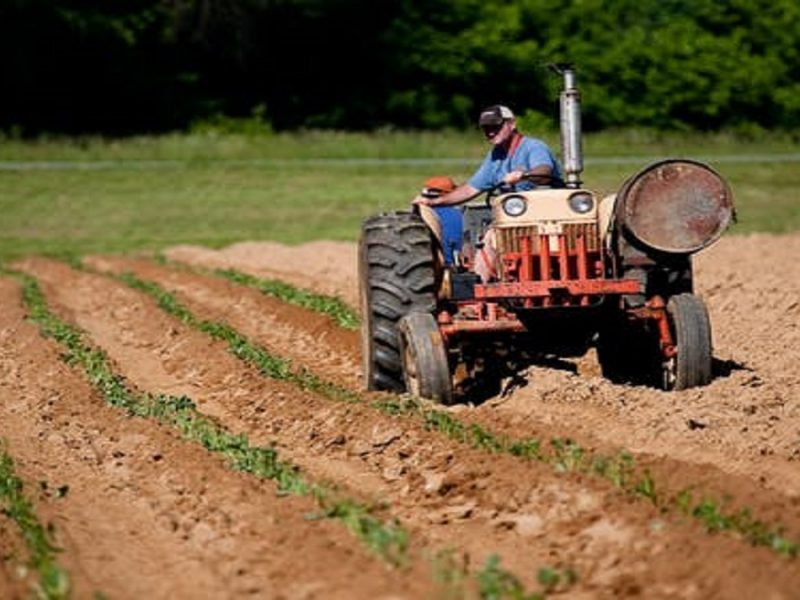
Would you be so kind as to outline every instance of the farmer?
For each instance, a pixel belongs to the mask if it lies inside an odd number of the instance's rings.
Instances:
[[[561,176],[558,164],[552,152],[546,144],[540,140],[523,135],[518,131],[514,114],[507,106],[493,105],[482,111],[479,118],[479,125],[491,147],[483,162],[471,178],[451,191],[437,196],[418,195],[412,202],[435,208],[454,206],[465,202],[501,184],[503,192],[534,190],[537,181],[541,184],[554,186],[561,185]],[[496,276],[495,263],[496,258],[494,233],[491,227],[484,236],[482,249],[476,258],[475,271],[485,283]]]

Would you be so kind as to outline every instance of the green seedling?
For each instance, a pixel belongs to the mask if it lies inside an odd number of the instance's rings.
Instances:
[[[204,275],[214,275],[235,283],[258,291],[263,294],[280,300],[329,317],[336,325],[347,330],[357,330],[360,322],[357,313],[338,297],[315,293],[278,280],[270,279],[263,279],[231,268],[223,269],[210,269],[170,260],[161,253],[157,253],[155,259],[158,263],[167,266]]]
[[[36,595],[47,600],[62,600],[70,597],[70,579],[68,573],[56,563],[55,556],[60,550],[56,547],[52,539],[52,530],[41,523],[36,515],[31,500],[25,496],[23,482],[15,473],[14,462],[8,451],[6,442],[0,439],[0,510],[20,528],[30,556],[29,565],[38,576]]]
[[[104,353],[84,343],[82,331],[60,320],[49,312],[36,279],[22,274],[23,295],[31,315],[46,336],[53,337],[67,348],[65,360],[83,368],[90,380],[113,406],[124,409],[132,416],[151,418],[175,427],[185,439],[199,443],[207,449],[228,457],[231,468],[277,482],[278,493],[313,497],[320,508],[310,519],[326,518],[338,520],[373,552],[394,566],[405,566],[410,541],[408,532],[396,521],[382,522],[373,514],[377,509],[340,496],[333,490],[323,485],[307,481],[296,466],[280,460],[274,448],[251,447],[245,435],[233,435],[212,419],[198,412],[190,398],[136,393],[128,389],[123,378],[113,373]],[[499,568],[499,562],[475,574],[476,582],[491,576],[512,584],[512,593],[524,593],[514,576]],[[167,307],[188,324],[198,326],[203,325],[168,295],[160,295],[159,306]],[[458,589],[458,582],[470,578],[465,569],[444,575],[450,589]],[[510,598],[533,599],[538,595],[494,596],[490,587],[485,592],[481,588],[481,598]],[[269,360],[269,373],[287,376],[282,363]],[[487,440],[486,433],[471,427],[475,440]],[[308,373],[314,388],[329,389],[329,384],[317,385],[316,380]],[[130,276],[125,276],[128,283],[143,284]],[[242,356],[260,356],[247,350]],[[158,291],[153,287],[146,287],[149,294]],[[398,408],[403,409],[407,402],[399,403]],[[336,398],[342,400],[342,395],[337,393]]]
[[[319,393],[327,397],[343,401],[358,401],[358,395],[347,389],[319,379],[305,369],[293,369],[291,361],[273,355],[266,350],[251,343],[243,336],[227,325],[198,319],[177,300],[175,296],[154,283],[141,280],[131,273],[124,273],[117,278],[130,287],[143,292],[154,298],[160,308],[179,319],[185,324],[227,343],[232,354],[247,363],[255,367],[264,375],[273,379],[289,381],[303,389]]]
[[[328,316],[337,324],[344,329],[357,330],[359,326],[359,316],[343,302],[340,298],[313,293],[277,280],[263,279],[231,269],[217,269],[213,273],[231,281],[258,290],[264,294],[281,300]]]
[[[710,511],[705,502],[695,505],[682,496],[662,500],[657,493],[655,480],[647,470],[639,471],[631,454],[624,450],[611,457],[586,450],[572,440],[560,438],[550,439],[550,451],[543,451],[541,442],[534,438],[516,440],[495,434],[479,425],[464,423],[447,412],[429,407],[419,399],[411,396],[382,396],[374,401],[371,397],[325,381],[305,369],[295,370],[289,361],[251,343],[243,336],[225,324],[199,320],[172,295],[155,283],[142,281],[131,274],[124,274],[118,278],[135,289],[145,292],[155,298],[159,306],[188,325],[228,342],[231,352],[244,361],[258,368],[265,376],[294,383],[304,390],[312,391],[332,400],[367,404],[390,416],[419,418],[427,430],[438,432],[455,441],[473,448],[548,464],[558,473],[579,473],[600,477],[627,493],[645,498],[664,512],[677,509],[705,524],[708,531],[733,531],[752,544],[768,547],[782,555],[793,557],[798,554],[798,543],[783,537],[783,528],[768,529],[763,523]],[[716,525],[714,520],[722,518],[725,527]]]
[[[479,595],[483,600],[499,600],[503,599],[516,600],[544,600],[548,594],[567,591],[579,580],[572,569],[561,571],[547,567],[540,568],[535,577],[542,589],[536,592],[529,592],[515,576],[504,569],[500,565],[500,559],[495,555],[491,555],[477,575]]]
[[[124,379],[113,372],[105,353],[84,343],[83,332],[57,318],[49,310],[36,280],[28,275],[21,275],[23,282],[23,296],[31,317],[38,325],[45,336],[53,338],[67,348],[63,358],[69,363],[81,367],[90,381],[112,406],[126,410],[132,416],[155,419],[178,430],[184,439],[197,442],[210,451],[221,454],[228,458],[231,468],[276,482],[279,493],[313,497],[325,517],[338,520],[371,550],[392,565],[405,564],[408,544],[408,533],[396,521],[384,522],[374,514],[376,509],[342,497],[334,489],[306,480],[296,466],[280,459],[274,448],[252,447],[244,435],[231,433],[213,419],[200,413],[191,399],[187,398],[135,392],[129,389]],[[52,576],[47,573],[49,586]]]
[[[557,592],[562,592],[567,590],[577,582],[577,576],[574,570],[570,568],[561,570],[557,569],[553,569],[545,567],[540,569],[537,573],[537,580],[542,587],[545,594]]]

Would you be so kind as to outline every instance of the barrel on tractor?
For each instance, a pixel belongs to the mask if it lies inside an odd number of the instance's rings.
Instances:
[[[582,186],[580,103],[574,68],[559,66],[564,85],[561,94],[561,143],[565,182],[545,182],[532,191],[488,194],[485,201],[471,201],[463,206],[463,242],[452,260],[446,260],[441,227],[434,211],[422,205],[415,211],[380,214],[364,221],[360,243],[360,280],[363,368],[367,389],[407,392],[447,404],[464,395],[475,384],[497,385],[519,355],[558,358],[581,356],[595,345],[603,375],[614,382],[655,385],[671,391],[706,385],[712,378],[711,327],[706,307],[693,290],[692,255],[716,241],[734,217],[731,191],[725,181],[711,167],[693,160],[667,159],[646,167],[627,180],[616,194],[603,197]],[[493,227],[496,249],[495,277],[485,282],[474,272],[475,260],[488,227]]]

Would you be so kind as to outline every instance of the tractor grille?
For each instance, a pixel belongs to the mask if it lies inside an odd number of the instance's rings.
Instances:
[[[540,242],[538,225],[524,227],[508,228],[497,228],[497,247],[498,253],[503,254],[510,252],[516,253],[521,251],[521,240],[525,237],[531,238],[531,252],[537,255],[540,251],[539,246]],[[581,224],[564,224],[563,229],[569,251],[575,251],[577,247],[577,239],[583,235],[586,242],[586,251],[595,252],[600,250],[601,246],[596,223],[583,223]]]

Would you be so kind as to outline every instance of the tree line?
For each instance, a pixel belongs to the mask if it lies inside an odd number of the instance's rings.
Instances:
[[[480,107],[502,101],[533,119],[554,115],[559,82],[544,66],[554,61],[577,64],[586,129],[637,126],[665,129],[800,128],[800,3],[794,0],[333,0],[5,0],[0,6],[0,43],[4,84],[0,90],[0,129],[34,136],[42,132],[122,134],[180,129],[216,115],[239,117],[253,115],[277,129],[310,128],[371,129],[380,127],[417,128],[463,127],[471,124]]]

